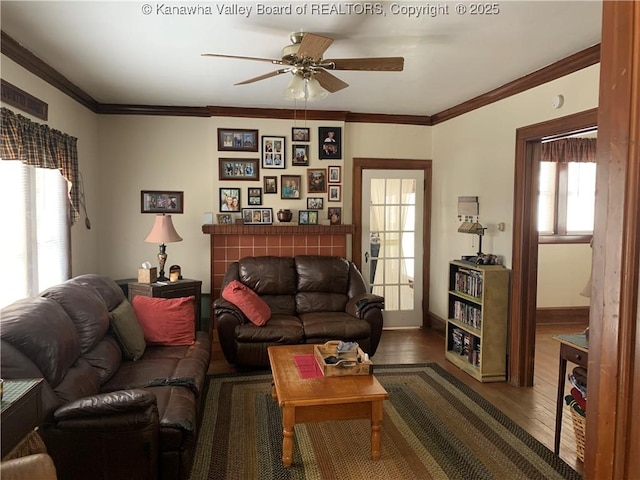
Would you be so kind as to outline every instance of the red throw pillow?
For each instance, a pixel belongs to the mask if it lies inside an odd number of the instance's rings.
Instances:
[[[225,288],[222,293],[222,297],[226,300],[236,305],[252,323],[258,326],[264,325],[269,319],[271,315],[271,310],[267,303],[252,290],[236,280],[232,280]]]
[[[195,340],[195,308],[194,304],[195,296],[176,298],[156,298],[137,295],[133,298],[132,305],[144,333],[145,340],[148,344],[165,345],[192,345]]]

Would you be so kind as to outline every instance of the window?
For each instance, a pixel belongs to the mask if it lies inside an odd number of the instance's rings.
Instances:
[[[540,243],[577,243],[588,242],[593,233],[594,221],[595,195],[596,163],[578,162],[568,162],[564,163],[541,161],[540,170],[538,201],[538,228]]]
[[[0,290],[0,307],[5,306],[23,297],[36,295],[41,291],[69,278],[70,270],[70,238],[69,223],[68,184],[57,169],[47,169],[28,166],[19,161],[0,161],[0,186],[4,199],[10,199],[10,204],[5,203],[4,217],[5,227],[4,231],[12,234],[2,236],[3,268],[3,284]]]

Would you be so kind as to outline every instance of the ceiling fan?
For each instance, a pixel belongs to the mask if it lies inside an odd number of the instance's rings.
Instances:
[[[404,57],[379,57],[340,59],[323,59],[323,55],[334,40],[326,36],[307,32],[295,32],[290,34],[291,45],[284,46],[281,59],[273,59],[232,55],[205,53],[201,56],[241,59],[266,62],[283,66],[283,68],[234,84],[239,85],[249,84],[285,73],[293,74],[295,80],[304,80],[308,83],[316,80],[327,92],[334,93],[349,86],[348,84],[332,74],[327,70],[382,71],[403,71]]]

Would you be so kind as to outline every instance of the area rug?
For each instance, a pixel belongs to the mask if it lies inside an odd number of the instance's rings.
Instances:
[[[370,455],[370,426],[367,420],[338,421],[296,425],[292,467],[282,467],[282,427],[280,409],[271,396],[271,375],[267,373],[251,374],[234,374],[209,377],[202,420],[190,480],[266,479],[348,480],[353,479],[457,479],[461,480],[578,479],[583,478],[562,460],[471,389],[436,364],[376,366],[375,375],[389,393],[389,399],[385,401],[382,434],[382,452],[380,460],[372,461]]]

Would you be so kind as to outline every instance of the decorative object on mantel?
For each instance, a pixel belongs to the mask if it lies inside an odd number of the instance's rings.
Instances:
[[[283,222],[289,222],[292,220],[293,214],[290,209],[280,209],[277,213],[277,215],[278,221]]]
[[[154,224],[151,231],[145,240],[145,242],[152,243],[159,243],[159,249],[158,258],[160,270],[158,280],[161,281],[168,281],[168,278],[164,274],[164,268],[167,257],[166,250],[166,243],[178,242],[183,240],[176,231],[173,224],[171,215],[162,214],[156,216]]]

